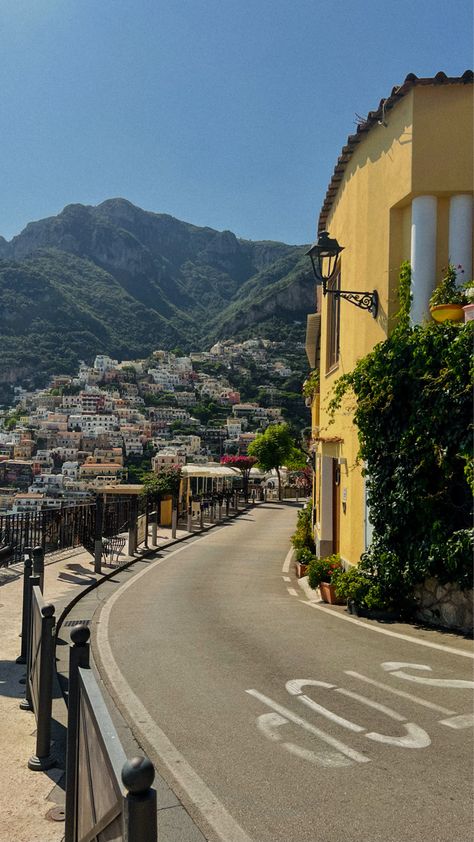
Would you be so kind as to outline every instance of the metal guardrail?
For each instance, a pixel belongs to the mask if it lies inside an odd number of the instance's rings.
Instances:
[[[21,709],[33,711],[37,725],[35,754],[28,760],[28,767],[35,771],[44,771],[55,765],[56,761],[51,752],[51,722],[54,652],[55,606],[44,601],[40,586],[40,576],[29,576],[27,582],[30,593],[28,600],[29,604],[29,612],[27,620],[26,665],[27,669],[25,698],[20,704]]]
[[[89,667],[89,629],[85,626],[76,626],[71,633],[73,644],[70,650],[66,776],[66,807],[65,842],[91,842],[102,839],[117,842],[157,842],[157,813],[156,792],[152,785],[154,778],[154,767],[147,758],[141,757],[128,761],[96,680]]]

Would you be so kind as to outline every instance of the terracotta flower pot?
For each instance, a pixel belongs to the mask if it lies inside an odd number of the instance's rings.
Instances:
[[[441,304],[430,307],[430,313],[433,319],[438,322],[443,322],[448,320],[457,322],[464,320],[464,315],[463,306],[460,304]]]
[[[296,567],[296,575],[298,579],[302,578],[302,577],[306,576],[308,567],[308,565],[296,561],[295,565]]]
[[[321,582],[319,586],[320,590],[321,597],[323,601],[329,604],[334,604],[339,605],[344,604],[344,600],[337,597],[334,585],[328,582]]]
[[[474,302],[468,304],[463,307],[464,317],[464,321],[466,322],[474,320]]]

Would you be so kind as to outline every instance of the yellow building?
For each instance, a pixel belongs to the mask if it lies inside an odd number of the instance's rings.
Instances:
[[[463,266],[464,274],[457,276],[460,284],[472,277],[473,113],[473,71],[466,71],[462,77],[450,78],[440,72],[433,78],[419,79],[411,73],[358,127],[356,133],[350,136],[337,161],[319,218],[318,232],[326,231],[343,246],[329,290],[378,293],[377,317],[329,291],[324,296],[318,287],[318,313],[308,317],[306,349],[311,368],[320,367],[320,386],[312,407],[312,438],[315,457],[314,522],[317,553],[322,557],[338,551],[344,561],[355,565],[370,542],[370,528],[361,465],[357,464],[357,430],[353,424],[351,406],[346,402],[331,422],[327,405],[338,377],[352,370],[358,360],[389,335],[398,308],[397,287],[401,262],[409,259],[412,269],[412,319],[416,324],[427,318],[429,297],[448,263]]]

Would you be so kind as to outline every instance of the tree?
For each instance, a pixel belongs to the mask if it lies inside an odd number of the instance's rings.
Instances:
[[[257,462],[257,458],[253,456],[225,455],[227,456],[222,456],[220,462],[229,467],[233,467],[237,468],[241,471],[243,480],[243,489],[246,502],[248,501],[248,482],[251,469]]]
[[[280,469],[292,456],[295,449],[294,443],[288,424],[279,424],[270,426],[250,444],[248,451],[249,455],[256,457],[259,465],[263,470],[267,471],[275,469],[278,477],[279,497],[281,501],[282,494]]]

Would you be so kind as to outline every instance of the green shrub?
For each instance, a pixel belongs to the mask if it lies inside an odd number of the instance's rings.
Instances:
[[[297,549],[295,555],[297,561],[301,564],[309,564],[314,559],[314,555],[311,550],[306,547],[302,547]]]
[[[355,403],[354,422],[358,431],[360,460],[364,463],[368,507],[373,531],[371,544],[361,558],[361,567],[381,584],[385,596],[400,604],[411,597],[414,586],[432,576],[443,582],[456,582],[463,588],[473,587],[472,547],[470,531],[472,524],[472,469],[472,332],[474,323],[433,322],[413,326],[410,321],[410,267],[405,263],[400,276],[401,307],[396,328],[366,356],[360,359],[353,371],[342,376],[335,385],[330,410],[342,408],[343,399]],[[455,285],[451,267],[443,288]]]
[[[312,530],[312,505],[310,501],[303,509],[298,511],[297,518],[297,525],[295,533],[291,536],[291,543],[295,549],[307,548],[313,555],[315,551],[314,537]]]
[[[322,559],[315,558],[310,562],[308,570],[308,582],[310,587],[314,589],[319,586],[321,582],[332,582],[335,575],[342,569],[339,555],[332,555]]]
[[[370,576],[359,568],[353,567],[346,571],[342,570],[335,572],[332,579],[338,598],[353,600],[357,606],[373,610],[386,610],[393,607],[393,603],[387,596],[380,582],[376,581]]]

